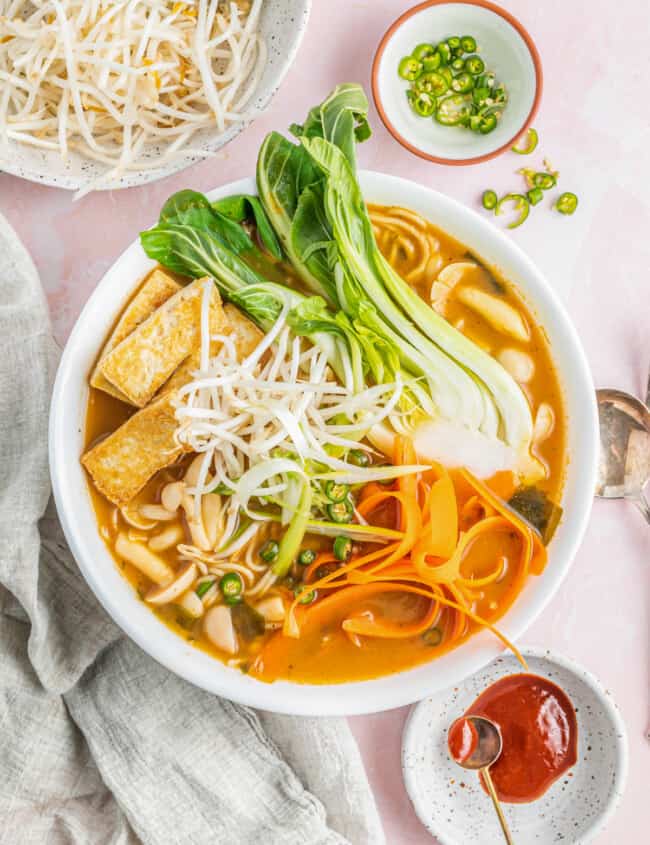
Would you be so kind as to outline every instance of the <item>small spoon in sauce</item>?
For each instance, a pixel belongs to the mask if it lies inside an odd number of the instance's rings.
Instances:
[[[596,491],[597,497],[610,498],[622,498],[632,501],[650,524],[650,505],[644,491],[650,476],[650,410],[636,397],[616,389],[599,389],[597,395],[601,446]]]
[[[490,719],[480,716],[465,715],[453,722],[448,732],[448,747],[451,758],[464,769],[479,771],[495,808],[507,845],[513,845],[513,841],[498,798],[489,770],[501,755],[503,746],[501,732],[498,726]]]

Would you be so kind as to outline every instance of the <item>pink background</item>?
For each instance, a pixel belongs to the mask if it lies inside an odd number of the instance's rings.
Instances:
[[[650,18],[647,0],[544,0],[507,0],[503,3],[528,29],[541,52],[546,88],[536,125],[542,138],[540,149],[561,172],[561,186],[580,195],[580,208],[572,219],[537,208],[526,225],[511,234],[542,269],[566,303],[582,337],[596,383],[643,393],[650,362],[650,280],[650,124],[646,102]],[[0,209],[19,232],[37,264],[49,301],[57,339],[63,344],[83,304],[105,271],[142,228],[151,224],[167,195],[180,188],[208,189],[252,173],[257,150],[266,132],[298,120],[339,81],[361,81],[369,91],[369,71],[377,42],[392,20],[412,4],[398,0],[315,0],[308,32],[295,64],[267,113],[230,145],[222,159],[205,162],[152,186],[90,196],[74,204],[69,194],[0,175]],[[650,745],[644,735],[648,722],[649,675],[650,533],[631,505],[596,502],[586,539],[559,594],[524,639],[525,644],[545,646],[582,663],[600,677],[620,705],[628,729],[631,755],[627,794],[609,829],[596,840],[601,845],[647,842],[649,821]],[[400,743],[406,709],[350,720],[359,741],[391,845],[425,845],[432,841],[413,813],[401,782]],[[421,161],[402,149],[385,131],[373,109],[374,137],[360,149],[360,166],[412,178],[476,207],[482,189],[492,186],[500,193],[517,188],[519,178],[512,173],[522,162],[510,154],[476,167],[444,167]]]

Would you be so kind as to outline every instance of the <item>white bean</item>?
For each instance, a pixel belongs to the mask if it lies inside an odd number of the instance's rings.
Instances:
[[[167,527],[158,534],[151,537],[148,542],[149,547],[154,551],[164,551],[180,543],[184,538],[184,531],[181,523],[176,523]]]
[[[116,539],[115,550],[118,556],[130,563],[138,569],[152,581],[159,585],[169,584],[174,580],[175,572],[165,561],[142,544],[131,541],[124,533],[120,533]]]
[[[181,504],[185,486],[182,481],[169,483],[161,490],[161,504],[166,510],[172,513],[176,513]]]
[[[175,518],[175,514],[171,512],[161,505],[155,504],[145,504],[140,506],[139,511],[142,516],[146,519],[149,519],[155,521],[168,521]]]

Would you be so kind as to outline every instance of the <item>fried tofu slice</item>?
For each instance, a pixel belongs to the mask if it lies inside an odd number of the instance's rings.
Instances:
[[[201,304],[206,282],[210,285],[210,333],[219,333],[226,326],[226,317],[217,288],[211,280],[199,279],[183,288],[166,301],[100,361],[99,367],[102,375],[134,405],[141,408],[145,406],[176,369],[197,347],[200,342],[201,324]]]
[[[159,269],[155,269],[145,280],[135,295],[124,310],[107,341],[91,376],[90,381],[91,386],[101,390],[123,401],[129,401],[125,395],[108,381],[101,371],[100,366],[101,361],[159,307],[172,296],[180,290],[182,286],[166,273]]]
[[[231,335],[233,340],[238,360],[241,361],[253,352],[264,337],[264,333],[234,305],[228,303],[224,307],[227,322],[221,331],[222,334]],[[192,373],[200,367],[200,349],[198,348],[177,368],[163,388],[163,392],[170,390],[177,390],[192,380]]]
[[[185,450],[175,442],[174,435],[178,425],[175,415],[172,393],[166,393],[133,415],[115,431],[87,452],[82,458],[82,463],[91,476],[96,487],[104,496],[120,508],[128,503],[157,471],[173,463]]]

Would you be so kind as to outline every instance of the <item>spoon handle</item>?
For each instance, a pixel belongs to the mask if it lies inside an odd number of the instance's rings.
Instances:
[[[489,767],[485,767],[481,771],[483,779],[493,803],[495,809],[502,829],[505,840],[509,845],[514,845],[510,832],[501,807],[489,770]]]

